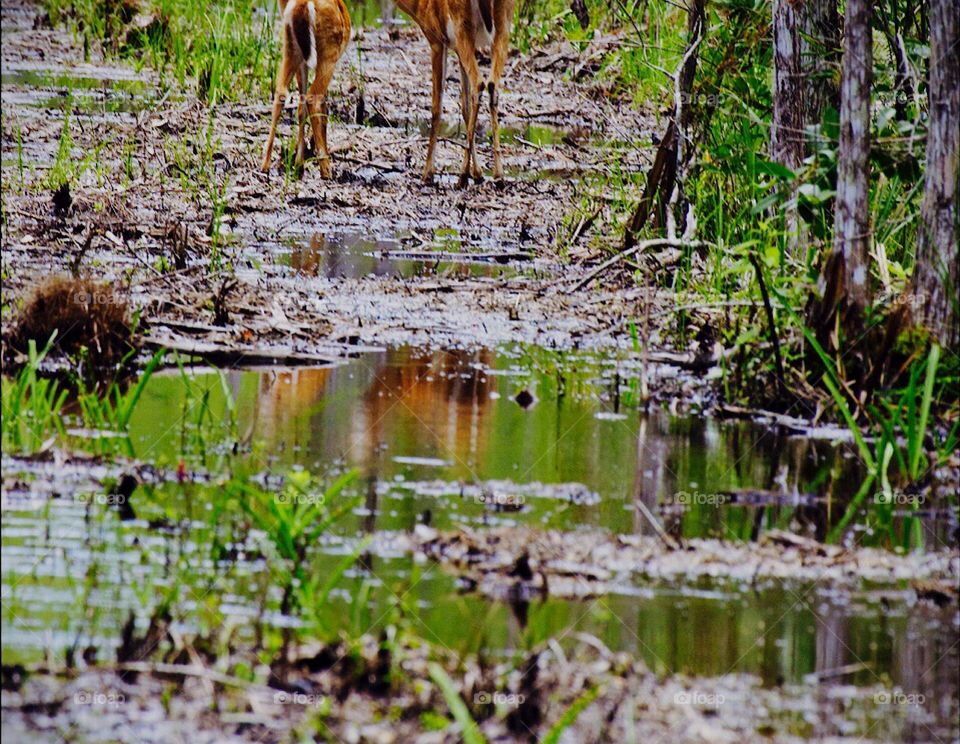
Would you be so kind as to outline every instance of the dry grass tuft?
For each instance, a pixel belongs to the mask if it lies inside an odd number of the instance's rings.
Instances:
[[[39,349],[43,348],[56,330],[57,335],[52,349],[72,357],[86,350],[90,363],[99,367],[116,365],[132,350],[137,347],[130,320],[127,301],[115,293],[110,285],[91,280],[54,277],[37,287],[17,315],[10,346],[19,351],[26,351],[29,340],[35,340]]]

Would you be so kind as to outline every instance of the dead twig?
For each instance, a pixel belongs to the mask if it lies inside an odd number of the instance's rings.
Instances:
[[[755,253],[751,252],[748,257],[756,272],[767,319],[770,340],[773,347],[777,372],[778,393],[781,401],[785,401],[787,394],[784,369],[778,336],[773,313],[760,262]]]
[[[712,246],[714,244],[697,240],[689,241],[667,238],[658,238],[639,242],[627,249],[618,253],[598,266],[565,292],[569,294],[580,290],[598,276],[612,266],[628,257],[653,247],[680,247],[699,248]]]

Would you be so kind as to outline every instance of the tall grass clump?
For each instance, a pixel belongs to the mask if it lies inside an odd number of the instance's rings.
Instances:
[[[220,2],[201,2],[197,0],[144,0],[138,3],[133,0],[44,0],[51,23],[68,25],[83,41],[86,50],[96,46],[105,56],[126,59],[137,67],[146,65],[158,71],[162,87],[193,86],[201,99],[211,104],[223,101],[234,101],[270,90],[277,42],[275,36],[276,4],[242,0],[224,0]]]

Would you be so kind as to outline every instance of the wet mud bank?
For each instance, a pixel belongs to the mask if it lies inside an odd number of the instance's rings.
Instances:
[[[299,178],[279,167],[261,174],[257,163],[269,122],[267,103],[203,105],[188,92],[158,95],[156,74],[84,57],[67,32],[47,27],[29,2],[4,6],[3,150],[4,166],[4,293],[16,302],[27,296],[41,278],[57,273],[89,275],[120,288],[138,309],[150,344],[167,344],[216,358],[210,346],[259,363],[272,355],[279,362],[343,353],[345,344],[459,346],[523,341],[557,348],[630,346],[625,320],[647,305],[662,306],[668,299],[654,292],[568,291],[583,274],[569,258],[577,254],[575,207],[581,176],[606,170],[607,151],[590,145],[597,140],[642,141],[653,122],[585,80],[569,82],[550,65],[562,65],[576,52],[560,47],[539,54],[511,57],[501,104],[503,120],[513,127],[505,138],[506,181],[456,190],[453,181],[459,157],[457,96],[448,95],[444,118],[453,129],[439,147],[437,184],[424,187],[418,176],[426,141],[418,123],[429,108],[428,49],[410,27],[394,42],[381,30],[366,29],[355,42],[363,61],[364,86],[359,90],[346,71],[334,81],[331,133],[335,179],[324,182],[312,167]],[[55,198],[43,181],[67,168],[73,176],[69,191]],[[633,146],[619,168],[639,168],[647,150]],[[355,121],[360,96],[369,115]]]
[[[549,595],[578,597],[605,594],[618,582],[630,584],[632,577],[648,582],[698,582],[704,579],[731,582],[752,588],[772,583],[819,584],[837,590],[880,586],[907,588],[915,581],[912,599],[934,597],[934,587],[942,586],[935,602],[949,604],[956,601],[954,586],[960,578],[960,551],[899,555],[887,551],[867,548],[844,549],[776,530],[765,533],[759,543],[726,543],[714,540],[674,540],[668,536],[619,535],[614,538],[604,533],[534,531],[512,528],[442,533],[422,527],[413,535],[416,549],[465,576],[479,590],[497,597]],[[910,594],[900,594],[900,599],[910,599]]]
[[[713,678],[657,675],[624,654],[613,653],[596,638],[582,635],[567,652],[558,645],[528,651],[519,669],[469,658],[437,664],[419,647],[398,639],[388,644],[368,637],[349,649],[339,645],[292,648],[283,664],[274,663],[269,687],[193,664],[127,664],[116,670],[82,670],[63,675],[38,674],[5,680],[2,715],[5,732],[46,742],[68,735],[85,742],[110,738],[159,743],[187,737],[192,741],[264,742],[292,740],[305,722],[320,719],[325,736],[343,742],[462,742],[465,729],[436,730],[429,713],[444,706],[444,692],[437,678],[444,666],[461,681],[451,683],[475,721],[472,726],[490,741],[515,741],[548,734],[544,721],[555,720],[575,706],[582,712],[563,734],[571,741],[594,741],[598,730],[626,741],[663,737],[682,742],[852,741],[931,740],[951,736],[950,707],[939,706],[933,714],[917,704],[896,704],[906,693],[879,683],[864,687],[841,684],[846,670],[827,670],[823,678],[835,680],[831,685],[817,684],[816,676],[802,684],[763,685],[758,678],[736,673]]]
[[[53,274],[101,281],[130,307],[145,360],[158,347],[175,351],[145,385],[124,433],[85,426],[71,398],[64,408],[66,427],[27,457],[4,452],[2,465],[4,650],[2,708],[3,734],[45,741],[287,741],[315,735],[345,742],[457,742],[466,732],[452,717],[451,689],[490,742],[541,739],[572,709],[580,713],[559,741],[642,741],[944,740],[957,738],[957,518],[951,500],[960,464],[955,458],[935,473],[929,491],[891,504],[882,527],[845,519],[864,471],[839,430],[727,407],[713,418],[722,366],[706,316],[692,307],[685,348],[674,348],[668,321],[681,301],[660,287],[624,287],[589,274],[618,236],[596,234],[580,204],[590,179],[646,167],[654,120],[594,81],[589,62],[610,38],[511,55],[501,102],[507,179],[454,189],[462,136],[454,76],[449,77],[436,184],[419,183],[430,94],[428,49],[415,30],[361,30],[333,86],[331,134],[334,178],[325,182],[312,166],[301,177],[280,162],[266,175],[257,169],[269,121],[267,100],[207,105],[190,84],[168,91],[153,71],[105,59],[44,19],[34,3],[3,3],[3,332],[5,357],[16,310]],[[295,546],[251,506],[297,515],[301,497],[325,505],[324,483],[354,477],[334,499],[343,512],[316,538]],[[326,592],[295,612],[290,597],[317,577],[338,579]],[[927,550],[903,555],[896,542],[909,528]],[[308,627],[340,641],[300,645]],[[287,105],[281,156],[289,155],[292,107]],[[295,559],[314,572],[293,582]]]

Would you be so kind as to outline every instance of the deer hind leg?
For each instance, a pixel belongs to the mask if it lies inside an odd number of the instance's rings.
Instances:
[[[308,69],[306,63],[302,63],[297,71],[297,78],[299,95],[298,112],[298,131],[296,151],[296,165],[299,166],[303,165],[305,158],[305,129],[308,112],[308,89],[307,85]]]
[[[431,44],[432,60],[432,110],[430,134],[425,165],[422,178],[424,183],[432,183],[434,176],[434,156],[441,119],[446,57],[446,45],[441,43]]]
[[[514,4],[513,0],[506,0],[495,5],[495,34],[493,44],[491,64],[491,73],[488,87],[491,122],[491,129],[493,153],[493,175],[496,180],[502,180],[503,176],[500,147],[500,133],[498,117],[498,109],[500,82],[505,64],[509,51],[509,40]]]
[[[285,57],[281,63],[277,77],[273,108],[271,125],[264,151],[261,170],[265,172],[269,171],[275,137],[278,124],[282,111],[284,98],[289,86],[293,71],[288,61]]]
[[[469,128],[469,120],[470,92],[471,88],[469,79],[464,65],[460,63],[461,79],[461,111],[465,129]],[[478,181],[482,180],[482,174],[476,162],[476,157],[474,157],[471,176]]]
[[[467,183],[472,173],[477,181],[482,181],[482,175],[476,165],[475,156],[475,137],[480,97],[483,87],[483,83],[477,63],[473,40],[469,38],[467,29],[460,27],[457,34],[457,52],[467,77],[467,145],[458,186],[462,189]]]
[[[328,109],[326,95],[333,76],[336,60],[321,60],[317,75],[306,98],[309,113],[314,145],[314,154],[320,161],[320,170],[322,178],[331,178],[332,172],[327,137]]]

